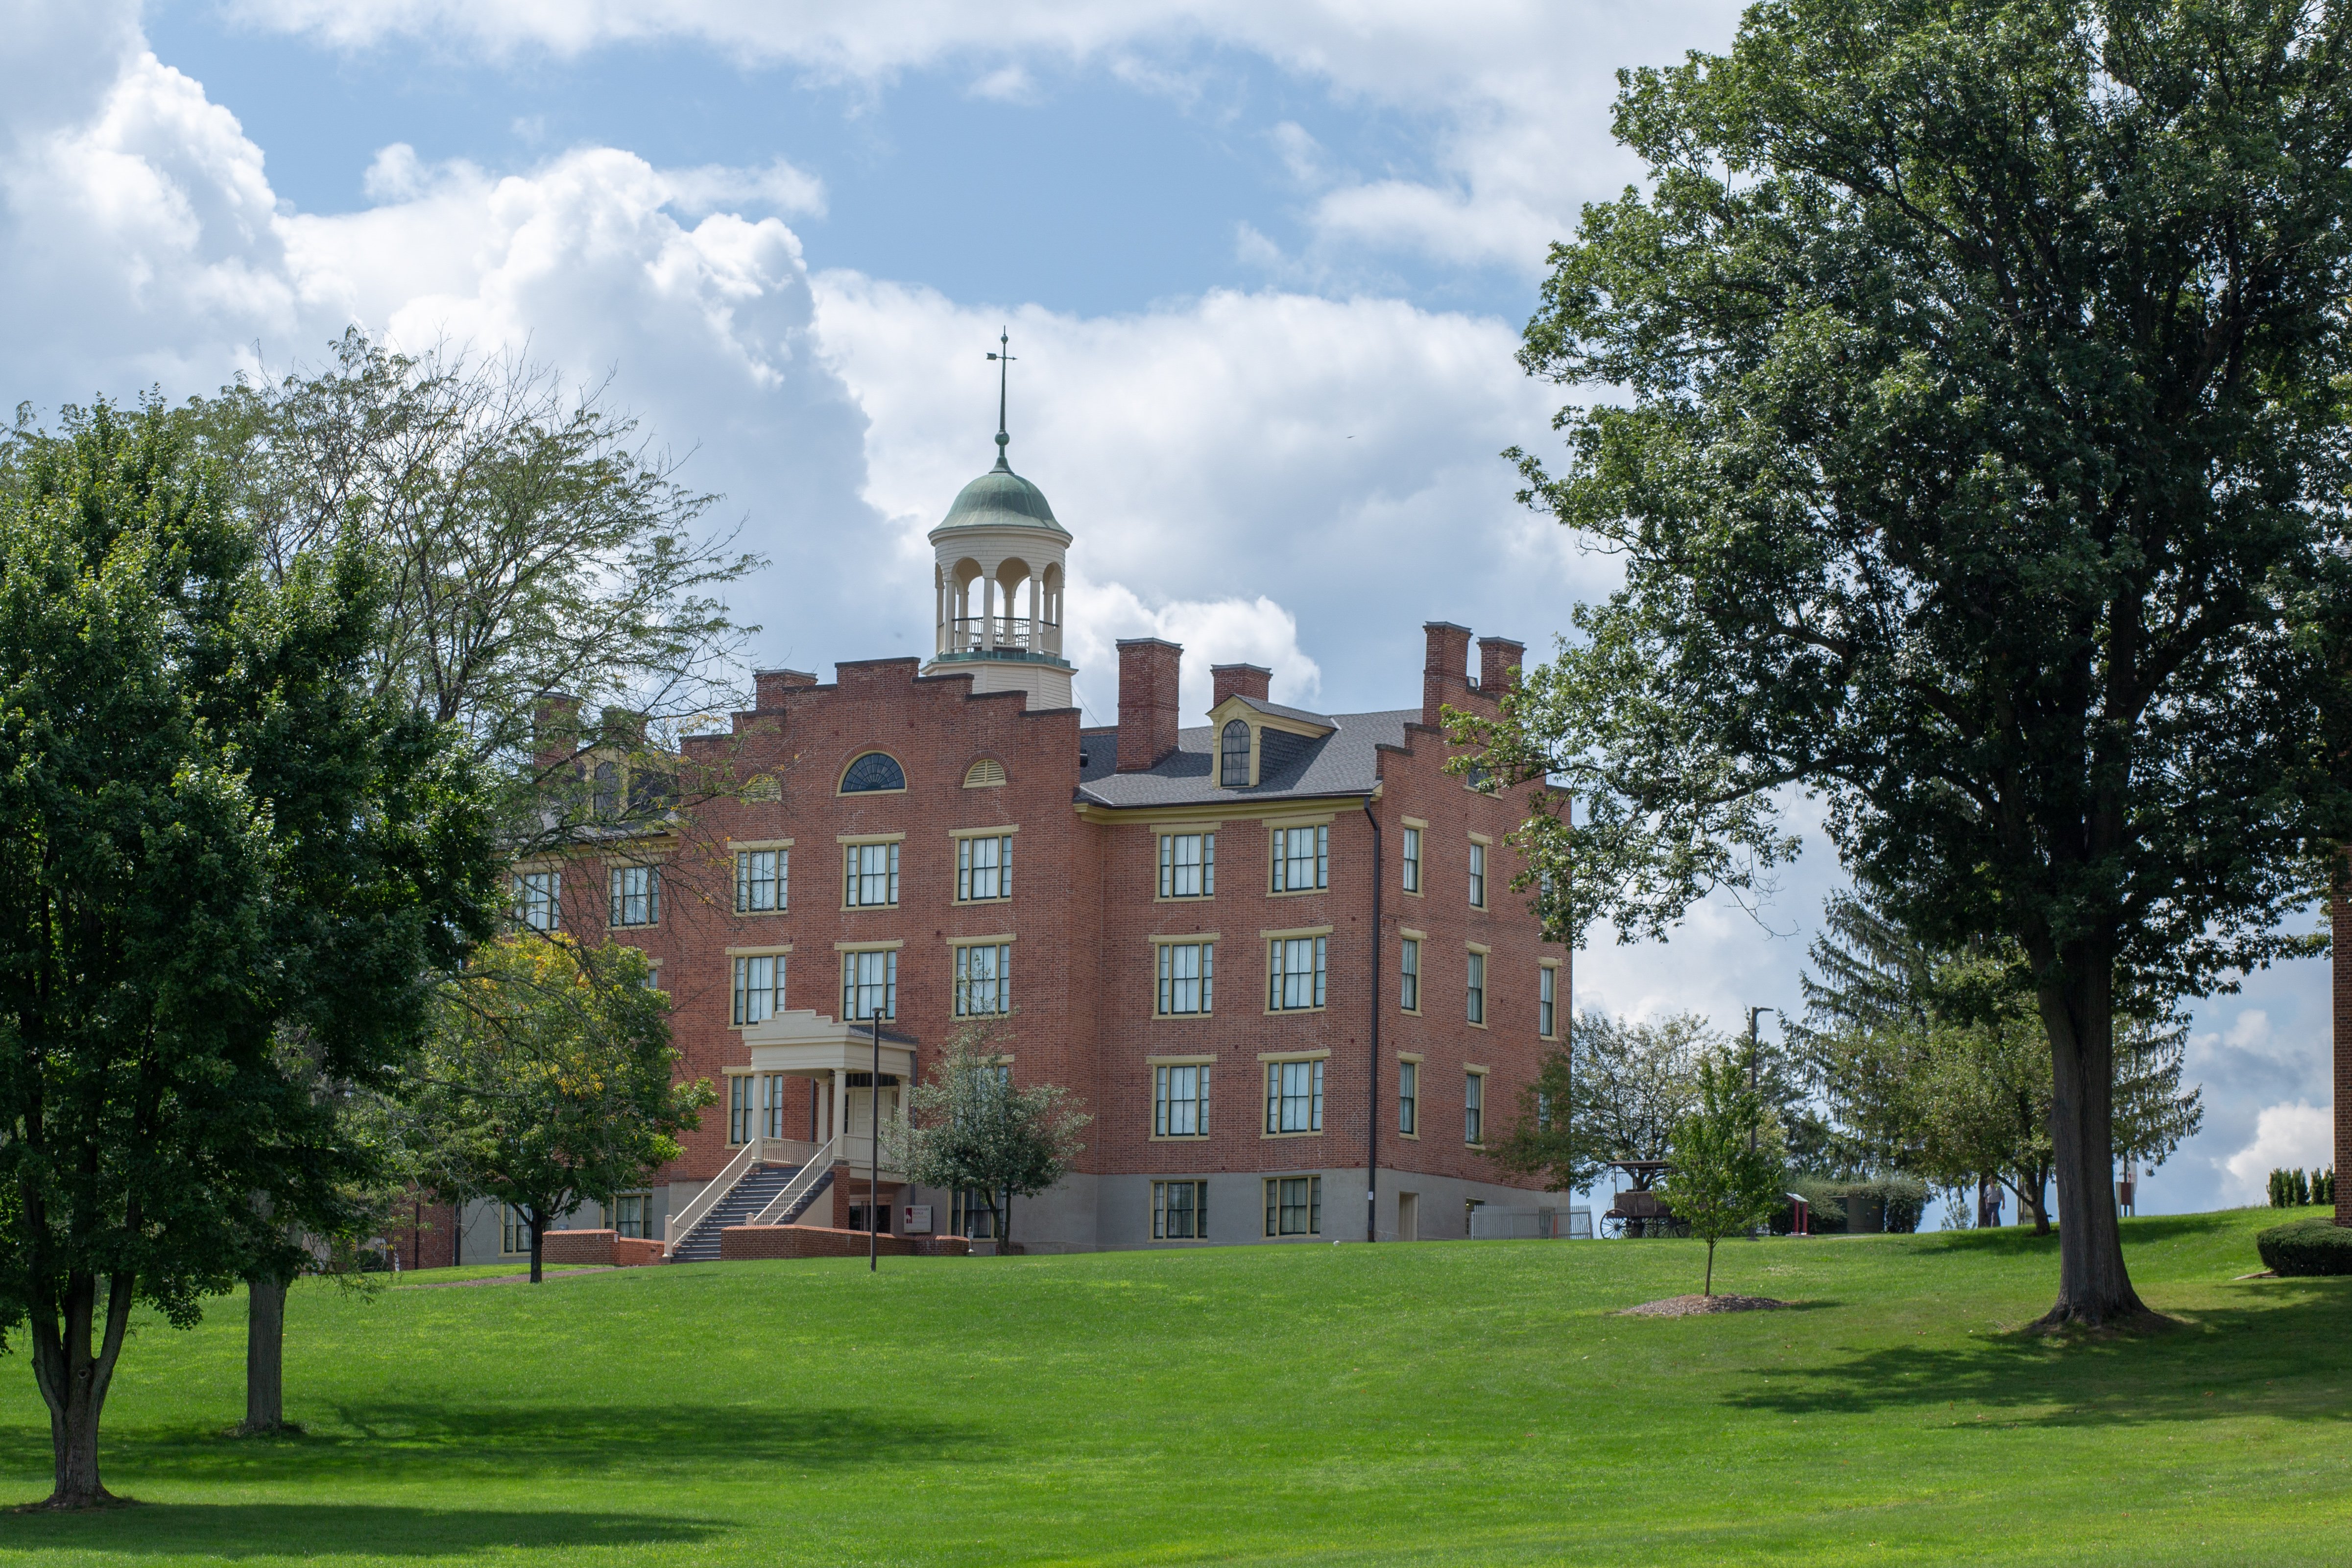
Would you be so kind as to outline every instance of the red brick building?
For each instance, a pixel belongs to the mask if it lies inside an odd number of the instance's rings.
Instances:
[[[875,1047],[865,1019],[882,1009],[882,1114],[944,1038],[973,1017],[999,1017],[1013,1080],[1066,1085],[1093,1117],[1076,1173],[1013,1215],[1013,1240],[1038,1249],[1464,1236],[1471,1205],[1549,1205],[1486,1155],[1570,1019],[1569,953],[1543,944],[1507,844],[1514,806],[1445,773],[1440,707],[1479,708],[1519,670],[1520,644],[1484,637],[1474,678],[1468,628],[1432,622],[1418,700],[1382,711],[1327,715],[1270,702],[1267,669],[1219,664],[1208,713],[1179,712],[1180,647],[1153,638],[1121,643],[1118,726],[1083,728],[1062,654],[1062,586],[1070,536],[1002,457],[936,528],[934,657],[841,663],[832,684],[795,671],[760,672],[753,709],[685,744],[684,766],[724,781],[658,837],[520,870],[527,914],[589,939],[635,942],[656,960],[688,1073],[721,1087],[721,1100],[648,1192],[572,1221],[670,1237],[681,1256],[715,1254],[718,1223],[864,1224]],[[890,1226],[972,1230],[962,1195],[908,1189],[885,1165],[880,1190]],[[495,1211],[469,1215],[464,1257],[488,1260],[514,1242]]]

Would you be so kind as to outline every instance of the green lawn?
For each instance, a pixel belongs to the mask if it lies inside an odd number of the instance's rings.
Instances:
[[[146,1321],[127,1351],[106,1417],[105,1478],[145,1506],[95,1517],[0,1516],[0,1565],[301,1560],[560,1563],[2344,1563],[2352,1543],[2352,1279],[2232,1281],[2256,1268],[2252,1232],[2288,1215],[2249,1211],[2126,1222],[2131,1264],[2144,1296],[2183,1325],[2157,1335],[2058,1347],[2012,1331],[2048,1304],[2055,1247],[2016,1232],[1726,1244],[1718,1283],[1804,1303],[1796,1312],[1628,1321],[1612,1310],[1696,1287],[1697,1244],[1488,1242],[965,1260],[805,1261],[636,1269],[463,1289],[396,1288],[366,1300],[306,1285],[289,1305],[289,1406],[307,1437],[254,1442],[223,1435],[241,1411],[242,1302],[226,1299],[194,1333]],[[47,1420],[21,1355],[0,1363],[0,1501],[37,1499],[47,1488]]]

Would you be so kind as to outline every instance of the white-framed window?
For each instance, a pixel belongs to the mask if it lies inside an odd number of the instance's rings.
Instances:
[[[515,880],[517,918],[525,927],[544,932],[556,931],[560,924],[561,873],[553,869],[520,872]]]
[[[1000,1016],[1011,1012],[1009,994],[1009,943],[961,945],[954,947],[954,1015],[959,1017]]]
[[[1164,942],[1157,944],[1156,1013],[1162,1016],[1201,1016],[1213,1012],[1213,942]]]
[[[1152,1233],[1153,1239],[1206,1239],[1206,1183],[1202,1181],[1156,1181],[1151,1184]]]
[[[1159,897],[1165,899],[1213,897],[1215,834],[1209,833],[1159,835]]]
[[[753,1134],[754,1090],[751,1076],[733,1073],[728,1077],[729,1144],[738,1146],[749,1142]]]
[[[657,870],[652,867],[615,867],[610,870],[610,923],[614,926],[646,926],[659,923],[659,883]]]
[[[652,1200],[649,1192],[615,1194],[612,1211],[613,1227],[617,1237],[625,1238],[647,1239],[654,1236],[652,1225]]]
[[[527,1255],[530,1250],[530,1228],[522,1208],[510,1204],[503,1204],[501,1207],[501,1252],[506,1255]]]
[[[1473,1069],[1465,1074],[1465,1142],[1471,1145],[1483,1144],[1483,1102],[1486,1073]]]
[[[1320,1176],[1267,1178],[1265,1182],[1265,1233],[1267,1237],[1320,1235]]]
[[[1422,873],[1422,857],[1423,829],[1409,826],[1403,828],[1401,864],[1402,891],[1417,894],[1423,890]]]
[[[862,843],[845,846],[845,905],[851,908],[892,907],[899,902],[900,843],[895,841],[885,843]]]
[[[1400,1000],[1402,1011],[1416,1014],[1420,1009],[1421,953],[1422,943],[1419,938],[1406,937],[1402,940],[1400,958]]]
[[[1320,1058],[1310,1060],[1281,1060],[1265,1063],[1265,1131],[1269,1134],[1317,1132],[1322,1131],[1325,1062]]]
[[[1486,908],[1486,846],[1474,841],[1469,847],[1469,903],[1473,908]]]
[[[977,1188],[959,1188],[950,1193],[949,1234],[974,1239],[985,1239],[993,1237],[997,1210],[991,1205],[988,1196]]]
[[[1398,1118],[1400,1134],[1417,1137],[1418,1084],[1418,1062],[1408,1060],[1399,1063],[1398,1091]]]
[[[1326,966],[1328,937],[1319,936],[1270,939],[1268,944],[1268,1010],[1273,1011],[1317,1010],[1326,1005]]]
[[[789,848],[772,848],[738,851],[735,857],[736,884],[735,907],[738,913],[782,911],[788,908]]]
[[[761,1135],[766,1138],[782,1139],[786,1136],[784,1117],[788,1093],[789,1075],[778,1073],[761,1074],[760,1105]]]
[[[1269,834],[1273,847],[1272,890],[1280,893],[1328,889],[1328,825],[1306,827],[1278,828]]]
[[[957,902],[1000,900],[1010,898],[1010,867],[1012,835],[957,838]]]
[[[862,1023],[874,1017],[877,1009],[884,1018],[895,1019],[898,954],[896,950],[870,951],[852,951],[843,954],[843,1021]]]
[[[1162,1065],[1154,1067],[1154,1136],[1164,1138],[1206,1137],[1209,1132],[1209,1104],[1211,1068],[1208,1064]]]
[[[1238,719],[1227,722],[1222,731],[1220,745],[1220,787],[1232,788],[1246,787],[1249,783],[1251,740],[1248,725]]]
[[[784,1009],[787,962],[783,954],[740,955],[732,959],[732,1022],[737,1027],[756,1024],[774,1016]]]
[[[1483,1025],[1486,1021],[1486,954],[1473,951],[1466,954],[1465,977],[1465,1014],[1468,1023]]]
[[[1554,1037],[1556,1033],[1556,1007],[1558,968],[1546,964],[1539,971],[1538,1014],[1539,1036],[1547,1039]]]

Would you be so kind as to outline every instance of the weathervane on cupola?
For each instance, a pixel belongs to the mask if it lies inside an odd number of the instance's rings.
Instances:
[[[996,468],[1010,473],[1008,458],[1009,437],[1007,426],[1007,375],[1009,365],[1015,359],[1009,353],[1009,337],[1002,325],[1000,331],[1000,351],[987,353],[987,360],[1000,363],[1000,409],[999,428],[995,438],[998,450]]]
[[[929,538],[935,547],[936,651],[923,670],[926,675],[971,674],[975,694],[1017,689],[1026,694],[1031,710],[1071,707],[1073,668],[1062,656],[1066,556],[1070,539],[1037,487],[1011,470],[1008,451],[1009,333],[1001,326],[998,349],[985,357],[999,365],[999,423],[995,467],[963,488]]]

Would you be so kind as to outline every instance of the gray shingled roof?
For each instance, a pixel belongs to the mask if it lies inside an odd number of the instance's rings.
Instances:
[[[1177,750],[1148,772],[1117,773],[1117,730],[1106,729],[1083,731],[1084,761],[1077,798],[1113,808],[1139,808],[1234,801],[1370,794],[1378,780],[1377,745],[1403,745],[1406,725],[1420,722],[1420,709],[1326,716],[1256,703],[1262,710],[1335,726],[1334,732],[1319,740],[1302,742],[1302,749],[1274,774],[1255,786],[1237,790],[1218,787],[1214,782],[1216,731],[1209,726],[1180,730]]]

